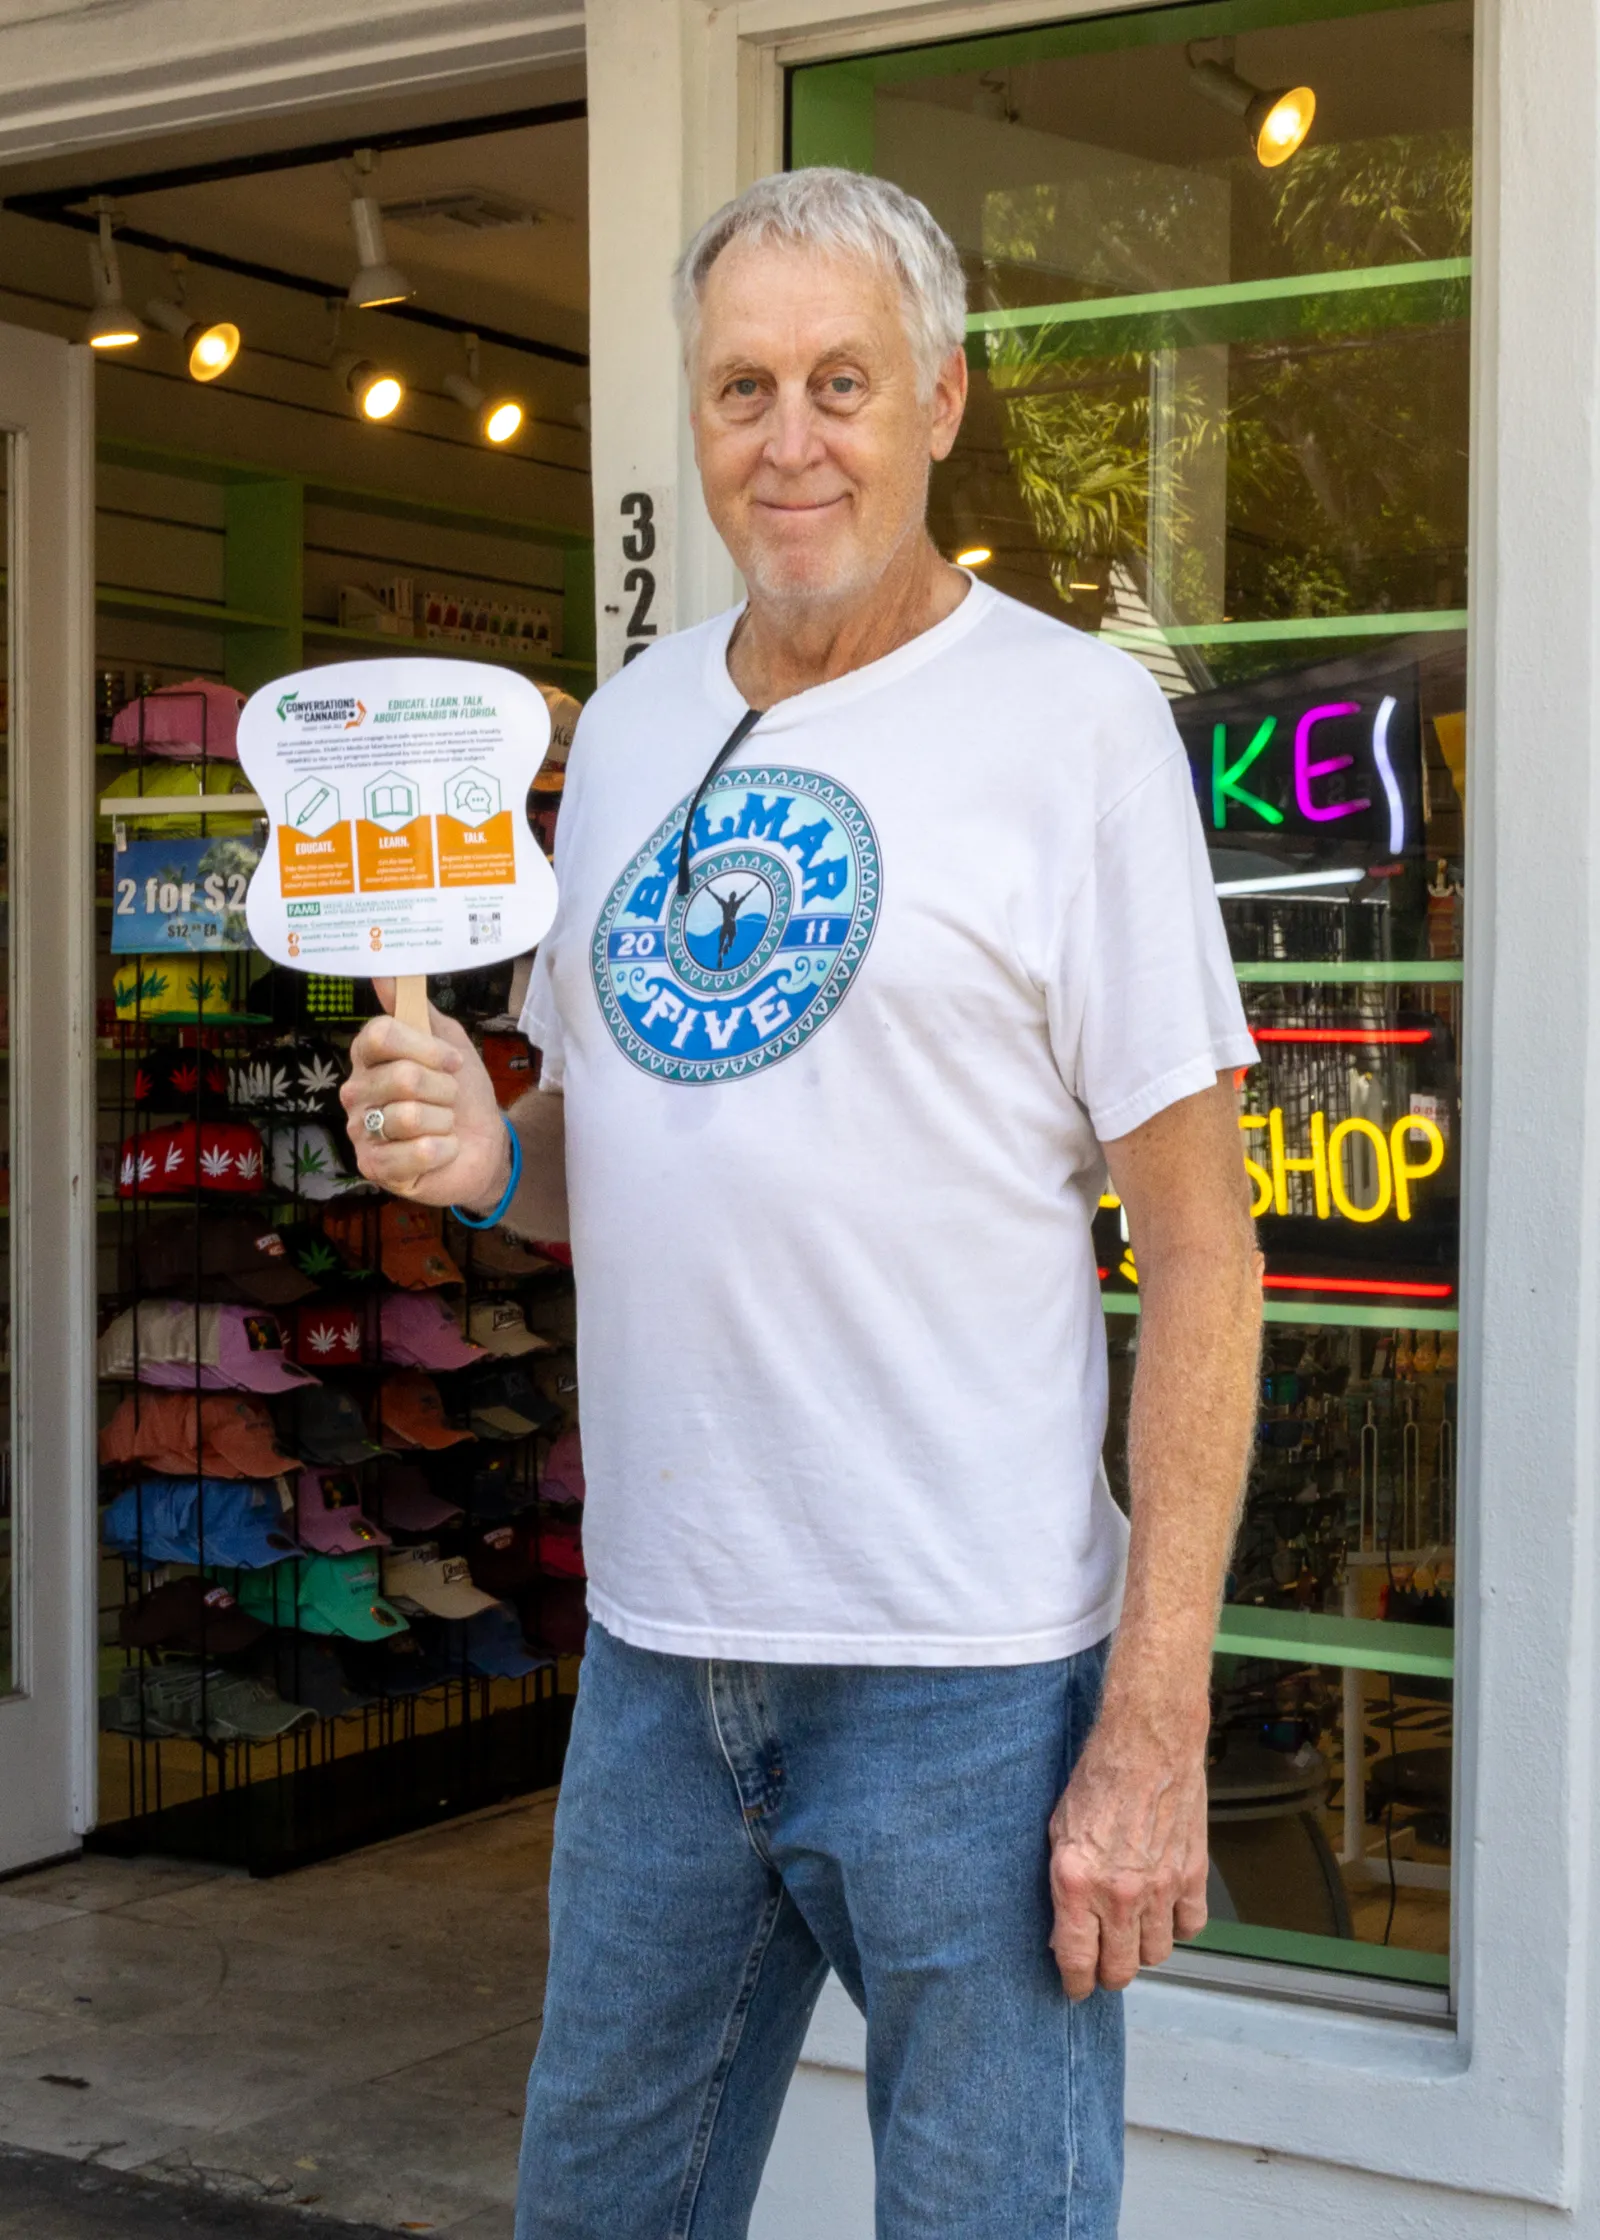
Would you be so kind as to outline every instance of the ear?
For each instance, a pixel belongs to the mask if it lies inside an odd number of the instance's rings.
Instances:
[[[964,414],[968,393],[968,366],[964,347],[959,347],[950,353],[936,376],[932,401],[932,422],[929,441],[931,458],[936,462],[947,458],[955,443]]]

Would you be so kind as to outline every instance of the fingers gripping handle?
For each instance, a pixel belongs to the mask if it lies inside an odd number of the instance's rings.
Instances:
[[[424,1034],[432,1032],[425,974],[413,974],[396,977],[393,1016],[403,1025]],[[390,1186],[396,1195],[412,1195],[421,1182],[419,1177]]]

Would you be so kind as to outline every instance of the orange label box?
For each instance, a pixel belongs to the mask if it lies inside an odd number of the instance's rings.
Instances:
[[[479,826],[468,826],[443,813],[438,818],[439,880],[440,886],[474,886],[482,884],[514,884],[515,876],[511,811],[504,811]]]
[[[424,815],[392,832],[363,818],[356,825],[361,891],[373,892],[432,887],[434,883],[431,819]]]
[[[284,825],[278,831],[281,890],[285,897],[355,893],[355,879],[351,827],[346,821],[315,837],[301,834]]]

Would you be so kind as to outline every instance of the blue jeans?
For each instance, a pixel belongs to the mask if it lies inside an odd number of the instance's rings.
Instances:
[[[592,1623],[557,1816],[551,1882],[551,1961],[541,2043],[530,2078],[515,2240],[742,2240],[811,2012],[830,1965],[866,2018],[867,2104],[876,2153],[878,2240],[1114,2240],[1122,2185],[1122,2000],[1103,1991],[1076,2007],[1066,2000],[1050,1950],[1047,1821],[1097,1711],[1105,1645],[1053,1662],[993,1668],[808,1666],[696,1660],[633,1649]]]

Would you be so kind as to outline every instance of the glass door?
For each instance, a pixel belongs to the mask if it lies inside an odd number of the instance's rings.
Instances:
[[[5,576],[0,608],[0,1795],[0,1872],[70,1851],[86,1823],[92,1725],[92,1637],[88,1588],[94,1481],[89,1461],[92,1171],[88,1122],[89,862],[84,840],[92,776],[89,688],[91,391],[87,352],[36,333],[0,327],[0,506]]]
[[[968,274],[971,402],[955,453],[934,475],[931,523],[943,549],[1008,594],[1125,650],[1159,681],[1182,737],[1260,1063],[1241,1078],[1242,1138],[1266,1268],[1266,1335],[1257,1444],[1216,1647],[1211,1744],[1212,1921],[1183,1967],[1257,1975],[1302,1997],[1369,1998],[1409,2011],[1444,2006],[1450,1986],[1464,875],[1472,33],[1470,0],[1361,7],[1339,0],[1137,10],[796,70],[790,80],[791,162],[876,170],[921,197],[958,245]],[[1096,1229],[1114,1394],[1127,1401],[1140,1331],[1137,1258],[1117,1201],[1105,1198]],[[1107,1466],[1126,1498],[1125,1441],[1114,1405]]]

